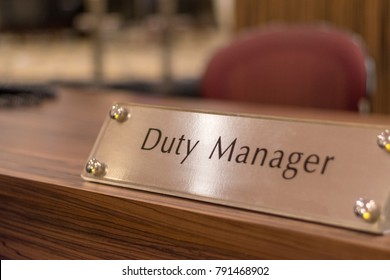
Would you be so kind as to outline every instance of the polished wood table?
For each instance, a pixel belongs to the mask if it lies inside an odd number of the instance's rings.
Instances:
[[[351,113],[268,107],[252,104],[236,104],[225,102],[171,98],[145,97],[118,92],[93,90],[60,89],[58,97],[37,107],[0,109],[0,256],[4,259],[390,259],[390,236],[376,235],[227,207],[186,199],[106,185],[85,182],[80,176],[107,112],[114,101],[164,105],[188,109],[215,110],[221,112],[268,114],[295,117],[390,125],[390,116],[359,116]]]

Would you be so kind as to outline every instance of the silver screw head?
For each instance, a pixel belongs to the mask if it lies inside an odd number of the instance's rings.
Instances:
[[[110,111],[109,114],[111,118],[119,122],[123,122],[127,120],[129,114],[127,110],[119,105],[120,104],[116,104],[112,106]]]
[[[386,130],[380,133],[377,137],[378,144],[381,148],[385,149],[388,152],[390,152],[390,130],[388,129],[386,129]]]
[[[361,198],[359,198],[355,203],[354,211],[357,216],[361,218],[365,221],[371,223],[373,223],[377,221],[380,216],[380,208],[377,203],[373,200]]]
[[[86,165],[86,172],[95,176],[98,177],[105,175],[106,171],[106,165],[97,160],[98,159],[93,158],[88,161]]]

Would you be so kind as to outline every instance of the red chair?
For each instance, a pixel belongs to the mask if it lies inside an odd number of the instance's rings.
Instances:
[[[241,37],[217,52],[208,65],[202,80],[201,93],[203,97],[272,104],[329,109],[358,111],[362,102],[367,96],[367,87],[372,87],[372,81],[367,81],[368,76],[366,65],[370,60],[365,53],[359,40],[350,33],[325,25],[279,25],[270,27],[266,27]],[[375,68],[371,64],[371,70]]]

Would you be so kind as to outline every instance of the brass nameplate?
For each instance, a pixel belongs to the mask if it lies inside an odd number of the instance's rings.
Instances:
[[[188,198],[246,209],[296,218],[376,233],[383,233],[390,230],[389,214],[390,182],[390,133],[386,128],[332,123],[321,123],[256,116],[228,115],[143,106],[132,104],[117,104],[112,107],[105,121],[82,175],[85,180]]]

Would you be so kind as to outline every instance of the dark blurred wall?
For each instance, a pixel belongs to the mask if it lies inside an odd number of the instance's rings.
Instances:
[[[0,0],[0,30],[25,31],[36,29],[59,28],[68,27],[72,27],[73,19],[81,12],[85,11],[86,1],[80,0]],[[140,20],[149,15],[158,13],[158,0],[107,0],[107,12],[114,12],[120,14],[125,21]],[[171,0],[176,2],[176,14],[188,14],[194,19],[203,20],[205,14],[212,15],[212,0]]]
[[[3,30],[18,31],[26,31],[34,29],[60,28],[67,27],[71,27],[74,17],[83,10],[83,0],[0,0],[0,28]]]

